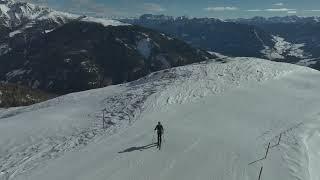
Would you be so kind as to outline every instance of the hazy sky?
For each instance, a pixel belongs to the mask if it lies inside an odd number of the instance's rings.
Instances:
[[[280,1],[274,0],[28,0],[38,3],[48,5],[56,9],[83,14],[99,16],[116,17],[127,17],[138,16],[145,13],[160,14],[179,16],[186,15],[192,17],[206,17],[229,18],[241,17],[264,16],[284,16],[288,15],[309,16],[320,16],[320,0],[284,0]]]

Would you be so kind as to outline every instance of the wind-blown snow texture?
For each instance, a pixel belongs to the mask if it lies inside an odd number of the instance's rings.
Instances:
[[[251,58],[224,58],[223,62],[213,61],[181,67],[154,73],[146,77],[131,83],[78,93],[72,94],[32,106],[0,110],[0,170],[9,175],[10,179],[37,180],[75,179],[80,180],[167,179],[186,179],[257,180],[260,166],[264,167],[261,179],[273,179],[290,180],[294,179],[311,180],[318,180],[319,155],[317,150],[320,146],[319,135],[320,106],[319,89],[320,72],[303,67]],[[164,146],[160,152],[155,147],[147,148],[153,139],[153,127],[157,121],[162,121],[165,127]],[[283,136],[280,145],[270,149],[267,159],[250,165],[249,163],[262,158],[267,144],[276,145],[280,132]],[[102,130],[101,115],[104,108],[107,112],[108,129]]]

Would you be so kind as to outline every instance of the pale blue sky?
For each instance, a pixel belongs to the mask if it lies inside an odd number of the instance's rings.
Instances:
[[[289,15],[308,16],[320,16],[320,0],[240,0],[28,0],[31,1],[46,4],[56,9],[90,15],[113,17],[127,17],[138,16],[145,13],[160,14],[179,16],[186,15],[192,17],[206,17],[229,18],[243,17],[262,16],[285,16]]]

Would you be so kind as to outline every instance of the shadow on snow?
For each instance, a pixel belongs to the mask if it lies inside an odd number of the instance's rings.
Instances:
[[[118,152],[119,153],[126,153],[136,151],[141,151],[152,148],[152,147],[156,147],[157,145],[157,143],[152,143],[144,146],[136,147],[131,147],[122,151]]]

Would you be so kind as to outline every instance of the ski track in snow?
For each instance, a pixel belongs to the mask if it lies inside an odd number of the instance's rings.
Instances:
[[[200,101],[213,95],[217,95],[252,84],[265,82],[284,77],[294,72],[314,72],[314,70],[287,64],[271,62],[252,58],[231,58],[225,63],[219,63],[214,60],[197,64],[175,68],[154,73],[131,83],[67,95],[42,103],[27,107],[4,109],[0,110],[0,146],[5,148],[0,148],[0,172],[8,172],[11,179],[21,178],[35,171],[40,167],[69,152],[78,152],[90,145],[94,145],[104,139],[116,138],[135,125],[134,121],[146,117],[141,117],[141,112],[160,112],[171,106],[187,104]],[[200,158],[204,163],[225,161],[225,165],[218,168],[223,173],[219,175],[215,174],[211,179],[225,179],[226,177],[234,179],[250,179],[262,163],[267,169],[270,165],[271,158],[252,166],[242,165],[243,157],[231,150],[226,151],[221,149],[222,154],[213,155],[209,157],[205,156],[193,157],[188,154],[208,154],[211,150],[208,141],[217,144],[225,144],[216,139],[201,139],[194,137],[191,144],[185,147],[182,153],[170,160],[162,159],[159,166],[164,166],[159,175],[159,179],[166,179],[172,172],[172,168],[181,169],[185,164],[187,169],[192,167],[188,164]],[[301,149],[306,143],[308,147],[319,141],[301,141],[297,134],[303,134],[299,123],[294,124],[293,128],[279,129],[279,125],[287,128],[287,124],[280,124],[275,121],[269,130],[260,133],[258,140],[263,142],[254,146],[255,155],[263,155],[265,147],[268,142],[276,142],[279,133],[285,133],[282,145],[273,149],[279,149],[269,157],[282,157],[290,166],[292,174],[307,174],[296,172],[305,168],[300,165],[306,163],[294,161],[303,153],[307,153],[306,149]],[[144,167],[148,162],[138,158],[137,160],[129,161],[127,167],[122,167],[116,170],[118,165],[114,165],[112,174],[108,175],[110,180],[119,177],[126,177],[120,175],[123,169],[134,174],[133,170],[140,166]],[[106,111],[107,128],[102,130],[102,110]],[[210,172],[210,167],[203,166],[197,172]],[[138,141],[145,137],[144,131],[134,137]],[[311,171],[317,162],[309,162]],[[301,143],[296,149],[292,149],[293,145]],[[187,112],[186,118],[190,115],[194,112]],[[232,168],[228,170],[222,169],[226,166]],[[196,146],[207,147],[199,150]],[[125,160],[121,156],[113,158],[121,158],[121,162]],[[153,179],[147,175],[143,179]],[[40,127],[31,127],[37,123]],[[295,179],[304,179],[296,175]],[[168,141],[168,146],[175,146]],[[183,175],[176,179],[183,179]],[[169,179],[176,176],[172,174]],[[186,119],[186,124],[191,123]],[[186,127],[185,131],[191,130]],[[138,177],[136,173],[133,177]],[[173,132],[172,128],[169,133]],[[162,147],[166,148],[167,144]]]

